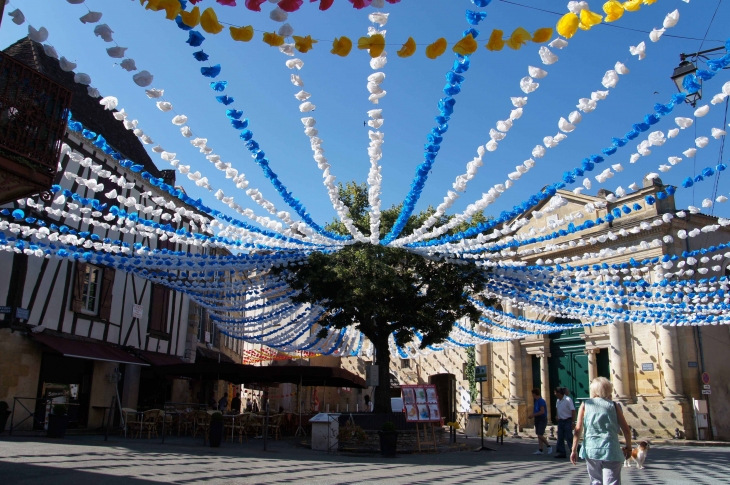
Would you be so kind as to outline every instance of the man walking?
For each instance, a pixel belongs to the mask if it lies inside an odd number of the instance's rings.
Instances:
[[[533,413],[527,416],[529,419],[534,417],[535,431],[538,438],[538,442],[539,450],[532,454],[539,455],[544,454],[543,449],[543,443],[547,448],[547,454],[552,454],[552,449],[544,435],[547,424],[547,407],[546,402],[540,395],[539,389],[532,389],[532,395],[534,402],[534,408]],[[565,450],[562,455],[565,456]]]
[[[568,445],[568,449],[572,448],[573,440],[573,427],[575,420],[576,411],[572,399],[565,394],[565,388],[557,387],[554,392],[557,399],[556,404],[556,410],[558,425],[557,450],[556,458],[567,458],[566,451],[565,442],[567,439]]]

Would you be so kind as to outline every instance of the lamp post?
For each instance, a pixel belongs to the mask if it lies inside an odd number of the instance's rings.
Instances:
[[[706,54],[722,50],[726,50],[724,46],[705,50],[689,54],[680,54],[680,64],[674,70],[671,77],[679,92],[687,94],[685,102],[695,107],[698,100],[702,99],[701,87],[696,93],[689,93],[685,88],[683,84],[685,78],[690,75],[694,74],[697,70],[696,62],[700,58],[708,59]]]

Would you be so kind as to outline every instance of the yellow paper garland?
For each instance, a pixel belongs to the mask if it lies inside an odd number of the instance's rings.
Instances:
[[[341,57],[345,57],[349,54],[351,50],[353,45],[351,40],[347,37],[344,36],[339,38],[335,38],[333,42],[333,46],[330,52]]]
[[[200,24],[203,30],[208,33],[212,34],[216,34],[220,33],[223,29],[223,25],[219,23],[215,10],[209,7],[202,14],[200,18]]]
[[[319,42],[312,39],[310,35],[308,35],[304,37],[298,36],[293,36],[295,43],[295,47],[299,52],[303,53],[307,52],[313,48],[313,44]]]
[[[411,56],[417,51],[417,46],[415,40],[411,37],[410,36],[406,42],[403,45],[401,49],[397,51],[397,55],[402,58],[406,58]]]
[[[445,38],[440,38],[426,48],[426,56],[430,59],[435,59],[443,54],[448,46],[448,43]]]
[[[254,33],[253,27],[249,25],[244,27],[229,27],[230,34],[232,39],[236,41],[248,42],[253,39]]]
[[[452,50],[456,53],[463,56],[471,55],[478,49],[478,45],[472,34],[470,33],[454,45]]]
[[[613,0],[607,2],[603,5],[603,9],[606,14],[605,21],[608,22],[613,22],[619,19],[623,16],[624,12],[624,7],[620,2]]]
[[[368,48],[371,58],[376,58],[380,56],[383,52],[385,48],[385,38],[380,34],[376,34],[369,37],[361,37],[358,41],[358,49],[364,50]]]
[[[269,33],[268,31],[263,34],[263,41],[267,44],[273,47],[277,47],[283,45],[285,41],[284,37],[280,36],[274,32]]]

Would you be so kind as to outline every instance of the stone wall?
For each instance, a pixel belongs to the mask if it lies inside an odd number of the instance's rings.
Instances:
[[[380,438],[377,431],[366,431],[367,439],[363,441],[340,440],[338,449],[347,451],[348,450],[376,451],[380,450]],[[418,451],[417,438],[415,430],[410,430],[402,431],[398,431],[397,452],[409,452]],[[437,426],[435,429],[435,435],[437,446],[444,446],[449,444],[449,434],[442,428]],[[420,431],[421,435],[421,440],[431,439],[430,428],[427,428],[428,432],[428,437],[424,438],[423,430]],[[421,449],[424,451],[429,449],[433,449],[433,445],[421,445]]]
[[[38,391],[38,381],[42,354],[38,346],[19,332],[12,332],[8,329],[0,329],[0,400],[7,402],[11,411],[14,397],[24,397],[35,398]],[[18,405],[16,405],[16,412],[13,420],[16,425],[29,415]],[[32,420],[27,420],[17,429],[29,431],[32,427]],[[23,400],[22,403],[32,411],[35,405],[35,401]],[[11,427],[9,421],[7,427]]]

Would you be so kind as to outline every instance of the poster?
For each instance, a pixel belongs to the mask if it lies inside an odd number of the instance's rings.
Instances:
[[[401,387],[405,415],[408,422],[419,422],[423,423],[430,422],[439,422],[442,418],[439,405],[438,394],[435,385],[405,385]]]
[[[406,405],[413,404],[415,403],[415,399],[414,392],[413,388],[406,388],[402,390],[403,400]]]

